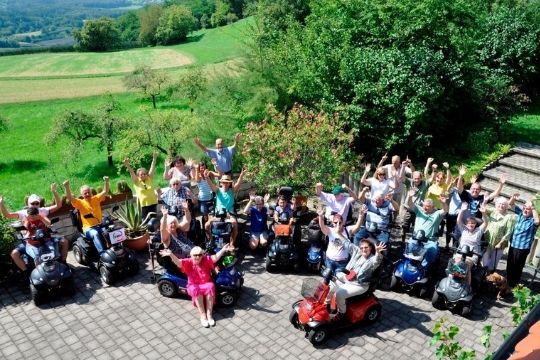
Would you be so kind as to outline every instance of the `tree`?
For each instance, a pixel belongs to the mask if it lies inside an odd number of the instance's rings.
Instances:
[[[121,140],[117,144],[117,152],[119,157],[123,158],[127,157],[135,163],[139,162],[143,159],[150,153],[157,150],[171,157],[177,155],[187,142],[187,139],[191,139],[201,132],[199,120],[184,111],[170,110],[155,112],[143,110],[143,116],[132,120],[132,126],[122,132]]]
[[[193,69],[181,74],[178,81],[169,89],[170,92],[180,97],[184,97],[188,99],[191,114],[193,113],[197,99],[205,90],[207,84],[207,80],[203,73],[200,69]]]
[[[120,32],[121,41],[124,47],[131,47],[136,46],[139,42],[139,36],[141,24],[138,15],[134,11],[130,11],[125,14],[119,17],[117,21],[117,25]]]
[[[51,128],[46,137],[47,143],[54,143],[61,138],[66,138],[70,143],[69,145],[71,149],[80,149],[85,142],[89,140],[96,140],[99,147],[104,148],[107,154],[108,165],[112,168],[113,164],[112,154],[114,149],[114,145],[118,139],[120,132],[124,130],[127,126],[127,122],[121,118],[117,117],[115,113],[119,108],[118,104],[109,93],[95,113],[91,113],[79,110],[73,110],[64,112],[55,119]],[[76,153],[71,154],[76,157]]]
[[[293,187],[295,191],[305,194],[312,193],[316,183],[322,182],[328,185],[332,184],[344,173],[354,169],[354,163],[350,149],[353,139],[353,133],[346,130],[344,121],[336,115],[332,116],[321,112],[316,112],[300,105],[296,105],[284,115],[271,106],[268,110],[268,118],[260,122],[252,122],[247,124],[243,136],[242,156],[244,165],[248,172],[248,177],[252,179],[261,187],[272,192],[279,186],[288,185]]]
[[[163,9],[162,5],[154,4],[153,5],[149,5],[142,9],[140,13],[140,26],[139,41],[144,45],[156,45],[156,39],[155,37],[156,31],[159,25],[159,20]]]
[[[165,45],[178,43],[186,40],[188,34],[196,28],[196,18],[192,15],[191,10],[184,6],[176,5],[171,5],[173,6],[166,7],[162,14],[161,14],[155,36],[157,43]]]
[[[144,65],[138,67],[130,74],[123,78],[123,82],[128,89],[135,89],[141,91],[144,96],[149,96],[152,100],[154,110],[157,108],[156,103],[156,98],[160,95],[162,88],[167,81],[167,77],[163,71],[151,69],[150,67]]]
[[[398,0],[322,0],[308,3],[310,8],[279,19],[275,14],[282,14],[278,2],[266,1],[267,8],[260,12],[262,28],[255,39],[263,53],[258,52],[258,64],[263,59],[273,66],[258,66],[266,72],[265,76],[277,89],[281,101],[289,106],[297,102],[319,107],[331,113],[339,110],[347,120],[347,125],[357,131],[356,149],[370,157],[389,151],[421,156],[434,150],[434,143],[447,154],[470,151],[462,145],[469,138],[478,138],[481,131],[494,129],[491,144],[497,140],[497,128],[538,90],[540,43],[539,39],[540,19],[531,2],[502,1],[492,5],[480,0],[463,2]]]
[[[73,35],[78,44],[79,48],[84,51],[96,51],[96,52],[113,50],[119,48],[121,43],[119,31],[114,20],[106,17],[103,17],[98,19],[85,21],[82,30],[73,30]]]
[[[230,11],[230,5],[224,1],[222,0],[216,0],[215,5],[216,3],[215,11],[211,16],[211,17],[210,21],[212,26],[215,27],[226,25],[226,17],[227,15]]]

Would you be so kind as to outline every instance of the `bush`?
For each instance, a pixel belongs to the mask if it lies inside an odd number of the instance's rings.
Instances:
[[[5,264],[11,261],[10,258],[10,253],[16,245],[17,241],[14,229],[10,225],[11,222],[7,219],[1,216],[0,217],[0,266]]]
[[[244,141],[242,154],[248,177],[255,181],[258,186],[272,193],[279,187],[285,185],[292,186],[294,190],[300,194],[305,195],[312,193],[317,182],[331,184],[346,171],[354,168],[351,158],[350,148],[353,140],[353,133],[345,129],[344,121],[337,116],[314,111],[299,105],[295,106],[285,114],[278,112],[272,105],[268,110],[268,118],[260,122],[251,122],[247,124],[243,137]]]

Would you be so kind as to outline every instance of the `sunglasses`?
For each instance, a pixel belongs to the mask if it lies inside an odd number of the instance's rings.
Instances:
[[[383,173],[379,173],[379,174],[376,175],[378,176],[385,176],[387,175]]]
[[[34,202],[30,203],[30,205],[40,205],[40,203],[38,202]]]
[[[334,221],[333,224],[337,225],[341,224],[341,221]]]
[[[193,254],[192,257],[202,257],[203,254]]]
[[[172,183],[171,185],[173,186],[180,185],[180,183]]]

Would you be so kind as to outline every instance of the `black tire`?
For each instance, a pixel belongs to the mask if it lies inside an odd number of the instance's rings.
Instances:
[[[440,297],[437,291],[435,290],[432,297],[432,304],[434,308],[438,309],[442,309],[443,307],[443,301]]]
[[[398,284],[399,282],[396,276],[393,274],[391,278],[390,286],[390,290],[395,291],[397,290]]]
[[[101,280],[106,284],[109,285],[113,283],[114,279],[112,272],[105,266],[101,266],[100,268],[99,266],[99,271]]]
[[[74,244],[73,247],[72,252],[73,250],[73,255],[75,259],[78,263],[83,265],[87,265],[87,260],[81,248],[76,244]]]
[[[134,260],[130,266],[129,272],[131,275],[135,275],[139,272],[140,268],[139,262],[136,260]]]
[[[35,305],[37,306],[41,305],[44,301],[44,295],[41,293],[39,291],[31,282],[30,285],[30,291],[32,299]]]
[[[64,281],[63,287],[63,291],[66,296],[72,296],[74,295],[76,291],[74,283],[73,277],[70,277],[70,278]]]
[[[300,328],[299,323],[298,314],[296,310],[294,309],[292,309],[289,315],[289,320],[292,325],[297,329],[299,329]]]
[[[294,262],[296,263],[293,263],[293,272],[298,273],[300,270],[300,264],[298,262]]]
[[[428,290],[426,286],[422,286],[421,288],[420,286],[419,293],[419,297],[422,298],[423,298],[427,295],[428,291]]]
[[[327,339],[328,337],[328,329],[323,326],[322,326],[315,329],[313,329],[309,331],[307,336],[309,341],[315,346],[323,344]]]
[[[471,309],[471,304],[466,304],[465,306],[464,304],[461,310],[461,314],[463,317],[467,317],[471,315],[472,307]]]
[[[376,322],[379,318],[381,314],[381,306],[379,305],[375,305],[371,307],[370,307],[366,313],[364,318],[366,323],[372,323]]]
[[[266,271],[270,271],[272,266],[272,262],[269,256],[267,254],[265,261],[265,265]]]
[[[220,305],[222,305],[224,307],[228,307],[232,306],[236,303],[237,297],[237,295],[231,292],[226,291],[228,292],[222,293],[219,297]]]
[[[161,295],[167,297],[171,298],[176,296],[178,292],[177,286],[171,281],[169,280],[160,280],[158,283],[158,288]]]

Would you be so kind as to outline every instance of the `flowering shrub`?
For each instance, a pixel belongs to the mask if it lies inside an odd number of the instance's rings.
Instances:
[[[291,186],[297,194],[306,195],[313,193],[315,184],[321,182],[326,185],[333,184],[345,171],[354,170],[351,148],[353,140],[353,133],[344,129],[344,122],[336,113],[332,116],[321,112],[317,113],[300,105],[296,104],[293,108],[284,114],[279,112],[270,104],[267,119],[257,123],[252,122],[247,124],[243,137],[243,147],[242,154],[248,178],[267,191],[272,192],[279,186]]]

